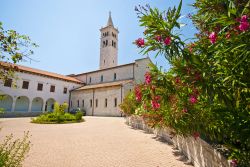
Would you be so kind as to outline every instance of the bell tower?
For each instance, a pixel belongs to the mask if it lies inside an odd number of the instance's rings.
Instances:
[[[111,12],[109,12],[109,16],[108,21],[106,26],[100,29],[101,34],[100,43],[100,69],[103,69],[112,67],[117,66],[118,62],[118,33],[119,33],[118,29],[114,27],[111,15]]]

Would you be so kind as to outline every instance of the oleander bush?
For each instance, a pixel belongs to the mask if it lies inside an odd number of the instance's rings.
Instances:
[[[76,112],[76,114],[72,114],[65,112],[68,107],[68,104],[66,103],[62,103],[64,104],[60,105],[56,102],[55,101],[54,108],[53,112],[47,112],[35,118],[32,118],[32,123],[49,124],[54,124],[59,123],[57,124],[64,123],[69,123],[82,122],[85,120],[82,118],[83,114],[81,111]]]
[[[212,144],[220,145],[226,150],[225,155],[231,160],[232,166],[241,166],[245,167],[250,166],[250,77],[250,30],[249,32],[250,1],[240,0],[208,0],[198,1],[191,5],[196,9],[195,13],[187,15],[192,21],[197,30],[195,38],[189,42],[180,34],[180,30],[183,28],[180,23],[182,0],[179,6],[162,12],[149,6],[141,6],[135,9],[138,15],[141,26],[145,27],[144,36],[146,37],[137,39],[135,43],[138,47],[142,49],[141,53],[146,54],[152,51],[156,52],[156,56],[164,56],[168,61],[172,68],[167,72],[163,72],[155,66],[151,65],[151,71],[145,74],[145,83],[137,86],[134,93],[135,97],[132,99],[126,98],[124,101],[128,104],[136,101],[141,104],[137,107],[140,114],[149,125],[163,127],[171,127],[177,133],[184,136],[191,135],[196,138],[200,137]],[[123,108],[123,112],[137,114],[125,109]]]

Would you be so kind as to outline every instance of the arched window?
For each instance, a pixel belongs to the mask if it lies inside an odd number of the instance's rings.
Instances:
[[[117,98],[115,98],[114,101],[114,107],[117,107]]]
[[[107,107],[107,98],[105,98],[105,107]]]
[[[115,72],[114,75],[114,80],[116,80],[116,76],[117,77]]]
[[[105,47],[105,41],[103,41],[103,47]]]
[[[98,106],[98,99],[96,99],[96,109]]]
[[[101,82],[103,82],[103,75],[101,75]]]
[[[106,47],[108,44],[108,40],[106,40]]]

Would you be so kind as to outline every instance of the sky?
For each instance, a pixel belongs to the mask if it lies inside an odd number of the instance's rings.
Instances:
[[[18,33],[28,35],[32,41],[40,46],[37,48],[33,48],[34,53],[31,57],[34,61],[21,62],[20,64],[31,67],[57,73],[66,75],[86,72],[99,69],[100,41],[100,28],[107,24],[109,13],[111,10],[114,26],[119,29],[118,54],[118,65],[134,62],[137,59],[145,57],[139,53],[140,49],[133,44],[134,40],[143,36],[144,28],[139,26],[139,22],[135,10],[135,6],[148,4],[152,7],[157,7],[162,11],[174,6],[178,6],[179,0],[101,0],[12,0],[0,0],[1,4],[0,17],[0,22],[2,22],[5,30],[12,29],[16,30]],[[195,29],[192,25],[191,21],[186,18],[187,14],[195,11],[190,5],[195,1],[193,0],[183,0],[182,14],[183,16],[181,21],[187,23],[182,32],[185,38],[193,37]],[[153,62],[164,69],[169,69],[169,63],[161,56],[155,58],[154,53],[149,55]]]

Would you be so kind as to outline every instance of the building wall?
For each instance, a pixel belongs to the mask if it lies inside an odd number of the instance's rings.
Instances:
[[[80,108],[84,109],[86,111],[86,115],[103,116],[121,116],[121,111],[120,113],[119,105],[121,102],[122,98],[121,96],[123,91],[121,86],[116,86],[114,87],[109,87],[93,89],[85,90],[73,91],[71,96],[72,104],[71,109],[77,108],[78,107],[77,102],[79,99],[80,103],[83,99],[85,103],[83,108],[81,105]],[[117,106],[115,106],[115,97],[117,100]],[[105,99],[107,99],[107,108],[105,105]],[[98,100],[98,104],[96,107],[96,98]],[[92,100],[92,108],[90,105],[90,100]]]
[[[60,103],[67,102],[68,104],[69,94],[69,90],[76,88],[80,86],[80,84],[65,81],[46,77],[27,73],[23,73],[17,72],[16,75],[18,78],[16,81],[16,88],[5,87],[3,83],[0,83],[0,89],[3,94],[7,94],[8,95],[12,98],[13,102],[12,104],[11,111],[16,111],[13,109],[17,108],[17,110],[24,112],[26,111],[26,106],[27,100],[24,98],[27,97],[28,101],[28,112],[29,110],[30,112],[33,107],[37,112],[37,109],[40,104],[38,104],[39,99],[33,100],[34,99],[38,97],[42,99],[42,103],[43,105],[42,109],[45,109],[45,105],[47,100],[49,99],[53,99],[58,102]],[[29,85],[28,89],[22,89],[23,80],[24,81],[29,81]],[[43,90],[38,92],[37,88],[38,83],[42,83],[43,85]],[[50,92],[50,87],[51,85],[55,85],[55,92]],[[4,104],[3,104],[5,100],[2,100],[2,102],[0,102],[0,109],[1,107],[5,108]],[[66,94],[62,93],[65,86],[68,90]],[[9,107],[5,110],[9,112]],[[32,101],[35,106],[32,107]]]
[[[135,77],[134,80],[135,78],[135,82],[139,84],[139,83],[143,83],[145,81],[145,77],[144,76],[147,71],[150,71],[149,66],[150,63],[152,63],[150,59],[149,58],[147,59],[140,59],[135,61],[134,73]]]
[[[133,64],[128,64],[130,65],[122,66],[120,67],[103,70],[98,71],[75,76],[75,78],[84,82],[88,84],[96,84],[101,82],[101,77],[103,74],[103,82],[111,82],[115,81],[114,78],[114,73],[116,73],[116,80],[120,80],[133,79],[134,76],[133,71]],[[91,77],[91,81],[90,83],[90,79]],[[87,77],[87,81],[86,79]]]

